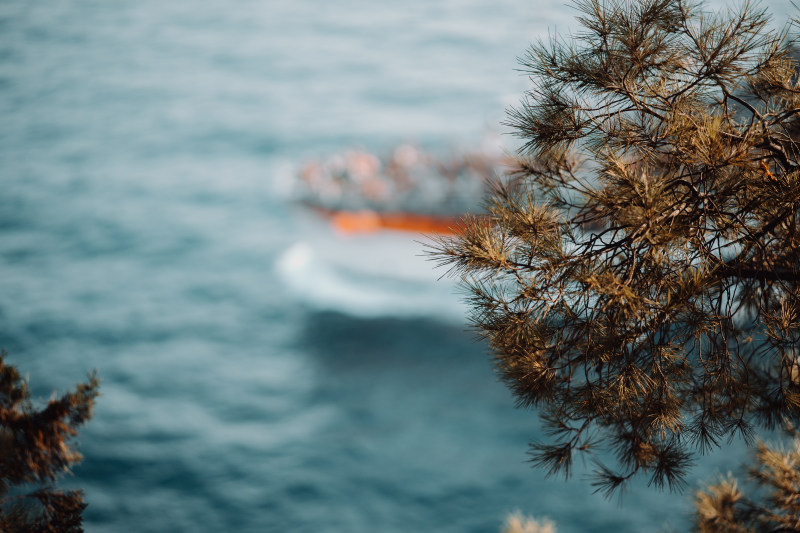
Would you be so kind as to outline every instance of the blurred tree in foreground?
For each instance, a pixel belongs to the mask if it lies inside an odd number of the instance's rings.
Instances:
[[[795,439],[788,450],[759,443],[755,455],[755,466],[749,469],[749,482],[743,488],[731,474],[725,479],[698,492],[695,497],[695,530],[699,533],[759,533],[800,531],[800,442],[795,432]],[[515,511],[506,518],[502,533],[556,533],[555,524],[547,519],[540,521]]]
[[[697,530],[701,533],[740,533],[800,531],[800,441],[796,438],[789,449],[782,449],[759,443],[756,454],[756,465],[750,469],[749,476],[754,482],[755,493],[748,497],[735,479],[730,477],[697,493],[695,501]]]
[[[524,516],[521,512],[515,512],[507,517],[501,533],[556,533],[555,525],[549,520],[545,519],[540,521],[533,518]]]
[[[532,444],[533,463],[568,476],[576,452],[592,455],[598,447],[612,451],[617,464],[602,464],[595,455],[597,490],[609,494],[639,473],[659,487],[683,488],[694,450],[704,452],[739,434],[751,445],[756,430],[797,424],[800,414],[800,165],[796,132],[800,130],[800,87],[785,31],[770,30],[768,15],[750,4],[716,15],[682,0],[577,0],[581,33],[533,45],[521,63],[534,84],[521,105],[509,112],[509,124],[525,141],[508,185],[498,186],[488,202],[488,216],[465,218],[459,236],[441,239],[432,254],[463,279],[470,298],[473,322],[493,346],[499,371],[522,407],[537,406],[551,441]]]
[[[75,391],[53,399],[41,410],[35,410],[26,383],[15,368],[6,364],[4,360],[6,353],[0,354],[0,532],[63,532],[76,533],[82,531],[82,512],[86,505],[83,501],[81,491],[59,491],[54,486],[55,481],[81,459],[80,454],[69,448],[68,441],[77,434],[76,428],[86,422],[91,416],[94,400],[98,394],[98,379],[92,373],[87,383],[77,384]]]

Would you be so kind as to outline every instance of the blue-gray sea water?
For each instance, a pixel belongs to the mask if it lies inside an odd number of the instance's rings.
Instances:
[[[495,532],[512,510],[553,519],[561,532],[628,532],[688,525],[692,491],[707,474],[737,467],[745,458],[741,445],[701,461],[684,495],[664,494],[639,483],[618,502],[594,495],[580,464],[573,480],[549,479],[526,463],[527,443],[540,436],[535,414],[520,409],[494,374],[486,349],[465,326],[465,309],[453,284],[422,259],[416,238],[396,235],[342,236],[291,204],[292,172],[307,159],[358,146],[379,152],[406,141],[444,151],[471,147],[497,128],[505,108],[519,100],[528,81],[514,69],[531,40],[574,29],[574,10],[560,3],[518,0],[295,1],[3,0],[0,4],[0,342],[42,399],[68,388],[96,367],[103,382],[95,416],[78,437],[84,460],[65,484],[86,489],[88,532],[412,532]],[[764,5],[785,17],[786,3]],[[514,138],[501,138],[513,150]]]

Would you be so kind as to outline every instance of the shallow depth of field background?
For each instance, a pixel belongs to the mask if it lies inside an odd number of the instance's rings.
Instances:
[[[686,495],[662,494],[641,483],[623,496],[622,505],[592,495],[586,477],[593,466],[578,463],[574,480],[549,479],[526,463],[527,443],[540,436],[535,414],[519,410],[495,376],[485,348],[465,326],[465,308],[453,284],[421,257],[420,237],[404,235],[341,236],[291,202],[293,172],[306,160],[357,146],[381,154],[406,141],[447,154],[493,141],[512,151],[516,139],[500,134],[504,108],[517,102],[527,84],[515,62],[531,40],[576,28],[571,7],[535,0],[407,2],[340,1],[103,1],[35,2],[4,0],[0,5],[0,341],[41,398],[66,389],[96,367],[103,381],[95,416],[79,437],[85,459],[65,484],[85,488],[87,532],[264,531],[323,532],[494,532],[514,509],[555,520],[561,533],[588,531],[622,532],[688,524],[691,494],[703,476],[737,467],[745,457],[740,443],[699,463]],[[789,1],[763,4],[785,20]]]

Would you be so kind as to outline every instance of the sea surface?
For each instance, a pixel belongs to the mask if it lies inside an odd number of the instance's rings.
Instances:
[[[382,153],[405,141],[445,153],[468,149],[499,133],[502,146],[513,151],[516,142],[499,127],[505,108],[517,102],[528,84],[515,63],[532,40],[575,29],[573,8],[560,3],[514,0],[299,1],[3,0],[0,4],[0,342],[41,399],[66,390],[96,368],[103,382],[94,417],[77,439],[85,460],[63,484],[86,490],[85,527],[88,532],[496,532],[512,510],[555,520],[559,532],[629,532],[687,527],[698,479],[735,468],[747,458],[740,444],[700,461],[685,494],[660,493],[640,482],[618,501],[595,496],[580,463],[571,481],[546,477],[527,463],[527,443],[541,436],[535,413],[519,409],[495,375],[485,346],[465,324],[465,308],[455,284],[423,258],[422,236],[389,234],[344,237],[291,202],[293,173],[306,160],[357,147]],[[791,7],[785,2],[764,5],[785,17]]]

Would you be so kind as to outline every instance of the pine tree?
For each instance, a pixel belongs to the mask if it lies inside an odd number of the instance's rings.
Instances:
[[[520,105],[510,110],[508,123],[524,141],[506,185],[498,185],[487,202],[487,215],[466,217],[458,236],[442,238],[431,253],[455,275],[461,276],[470,304],[472,322],[493,347],[499,372],[522,407],[537,407],[550,440],[531,444],[532,461],[549,472],[569,475],[575,454],[588,454],[596,463],[596,489],[609,495],[636,475],[645,475],[654,486],[681,489],[693,458],[738,435],[752,444],[756,431],[797,424],[800,413],[800,166],[798,147],[800,88],[786,30],[772,30],[766,12],[749,3],[715,15],[683,0],[577,0],[581,31],[570,38],[555,37],[532,46],[520,63],[533,84]],[[597,450],[608,450],[613,459],[599,460]]]
[[[26,384],[15,367],[5,364],[5,352],[0,352],[0,531],[26,533],[78,533],[82,531],[82,512],[86,506],[81,490],[61,491],[54,486],[57,479],[69,470],[70,466],[80,461],[81,455],[69,447],[69,440],[77,434],[76,428],[86,422],[91,416],[94,400],[98,394],[98,378],[90,373],[87,383],[78,384],[74,391],[50,400],[41,410],[34,407]]]

